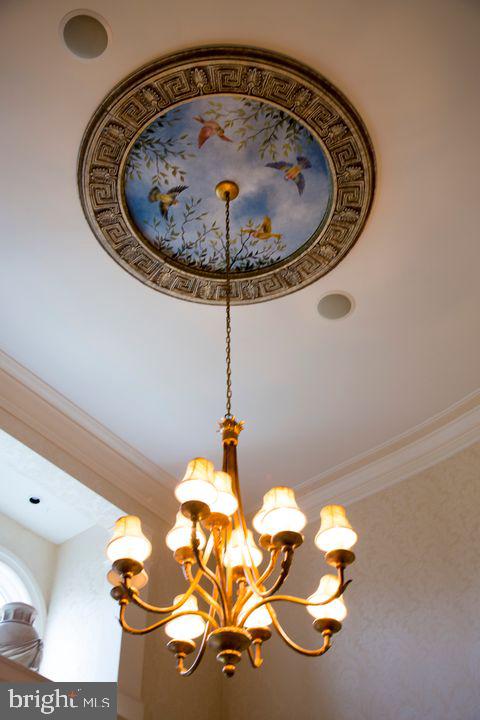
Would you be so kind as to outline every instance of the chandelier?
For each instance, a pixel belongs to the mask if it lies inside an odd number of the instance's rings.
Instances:
[[[339,631],[347,612],[342,595],[350,581],[344,579],[344,569],[356,559],[351,549],[357,538],[341,505],[329,505],[322,508],[320,528],[315,538],[315,545],[323,552],[326,563],[336,569],[336,574],[323,575],[316,591],[306,599],[279,593],[288,575],[296,552],[304,540],[301,532],[306,524],[306,517],[297,505],[293,489],[286,487],[274,487],[264,495],[263,505],[253,518],[253,527],[259,535],[258,547],[248,526],[242,504],[237,463],[237,444],[243,425],[231,412],[231,321],[230,204],[239,194],[238,185],[232,181],[223,181],[216,186],[216,194],[225,204],[225,268],[226,342],[226,413],[220,423],[223,447],[223,469],[215,471],[213,463],[204,458],[196,458],[189,462],[184,478],[175,488],[175,495],[180,504],[174,527],[167,533],[166,543],[181,567],[188,586],[184,593],[175,597],[171,605],[162,607],[153,605],[140,598],[140,591],[149,580],[143,564],[152,551],[151,544],[142,532],[140,518],[129,515],[117,520],[112,538],[107,547],[107,555],[113,565],[107,579],[114,585],[110,595],[120,604],[119,621],[124,631],[136,635],[144,635],[162,627],[170,638],[167,648],[175,654],[178,672],[183,676],[190,676],[199,665],[207,646],[213,649],[225,675],[231,677],[245,651],[255,669],[262,665],[262,646],[271,636],[271,625],[288,646],[298,653],[312,657],[321,656],[331,648],[332,635]],[[314,618],[313,629],[322,635],[323,643],[316,649],[303,648],[291,639],[280,624],[275,608],[278,602],[303,606]],[[126,613],[130,603],[162,618],[143,628],[134,628],[127,622]],[[188,668],[184,658],[198,650]],[[262,570],[263,549],[268,560]],[[201,637],[197,650],[195,638]],[[207,609],[199,609],[199,600]]]

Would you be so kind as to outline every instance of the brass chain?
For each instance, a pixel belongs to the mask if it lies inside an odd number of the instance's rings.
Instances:
[[[227,191],[226,195],[225,216],[226,238],[225,254],[226,270],[226,411],[225,418],[232,418],[231,409],[232,392],[231,371],[231,302],[230,257],[230,195]]]

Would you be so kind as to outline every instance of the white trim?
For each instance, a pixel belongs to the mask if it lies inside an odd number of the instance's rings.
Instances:
[[[296,491],[302,508],[310,519],[316,518],[322,505],[334,501],[347,505],[380,491],[400,481],[429,468],[472,444],[480,441],[480,392],[476,391],[459,402],[408,431],[366,453],[360,455],[298,485]]]
[[[151,526],[159,516],[170,525],[177,509],[173,493],[175,478],[130,446],[6,354],[0,351],[0,426],[116,505],[142,516]],[[299,484],[295,488],[300,503],[310,519],[314,518],[322,504],[333,500],[349,504],[388,487],[433,465],[480,440],[480,391],[476,391],[443,411],[395,438]]]
[[[0,351],[0,426],[52,462],[115,504],[130,512],[138,512],[139,506],[143,515],[152,519],[159,516],[170,524],[178,507],[172,492],[177,481],[165,471],[110,431],[8,355]]]
[[[46,624],[47,614],[45,601],[41,590],[33,574],[22,560],[4,546],[0,546],[0,560],[12,569],[23,583],[31,598],[32,605],[37,611],[38,615],[35,623],[40,637],[44,638]]]

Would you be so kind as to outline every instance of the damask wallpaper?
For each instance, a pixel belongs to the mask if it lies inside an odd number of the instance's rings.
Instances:
[[[196,677],[186,680],[175,678],[173,662],[162,646],[163,638],[150,637],[147,641],[144,680],[145,720],[175,717],[217,720],[290,720],[298,716],[305,720],[478,720],[480,716],[480,583],[478,572],[480,557],[478,510],[480,506],[480,443],[428,470],[349,507],[349,516],[361,539],[356,546],[357,560],[350,575],[355,579],[344,597],[349,613],[330,653],[317,660],[294,655],[278,638],[272,638],[265,648],[265,665],[256,672],[243,660],[234,679],[229,682],[207,662]],[[286,591],[312,593],[320,577],[327,569],[313,544],[316,524],[307,527],[307,538]],[[303,643],[313,647],[319,640],[310,627],[310,617],[300,608],[284,614],[286,628]],[[154,593],[162,597],[168,585],[168,578],[158,576]]]
[[[262,720],[269,718],[284,720],[300,717],[304,720],[478,720],[480,716],[480,581],[479,577],[480,555],[478,514],[480,505],[480,447],[480,443],[439,464],[386,490],[348,507],[349,517],[360,538],[355,548],[357,559],[350,575],[354,581],[344,597],[349,613],[331,651],[317,661],[294,655],[277,639],[270,640],[263,669],[254,672],[245,665],[234,682],[223,688],[224,717],[228,720]],[[313,543],[315,527],[312,523],[301,551],[303,563],[298,563],[288,590],[310,593],[326,569]],[[316,642],[304,612],[295,611],[284,615],[288,629],[312,648]]]

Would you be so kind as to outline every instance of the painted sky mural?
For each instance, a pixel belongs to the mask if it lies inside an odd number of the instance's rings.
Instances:
[[[321,146],[308,130],[287,113],[266,103],[244,97],[220,96],[199,98],[169,111],[146,128],[131,149],[125,167],[125,199],[133,222],[149,243],[179,263],[211,272],[224,271],[224,207],[215,194],[215,186],[222,179],[233,179],[240,185],[240,196],[232,204],[232,272],[245,272],[268,267],[284,260],[304,245],[320,228],[328,211],[332,188],[330,172]]]

